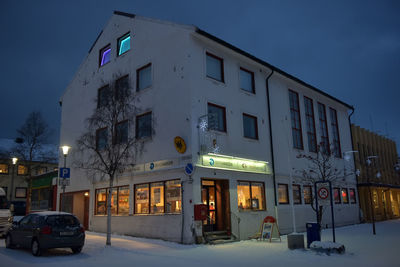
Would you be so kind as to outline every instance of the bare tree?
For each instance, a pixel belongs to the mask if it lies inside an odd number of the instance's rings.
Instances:
[[[111,191],[116,177],[126,171],[133,166],[136,159],[143,150],[143,139],[137,138],[128,127],[133,125],[133,123],[139,111],[136,104],[136,100],[130,88],[129,84],[128,75],[99,90],[97,99],[95,99],[96,107],[90,117],[86,119],[86,127],[84,132],[77,141],[77,150],[74,163],[75,166],[86,171],[89,177],[96,177],[92,179],[109,180],[107,203],[107,236],[106,245],[111,245]],[[140,125],[146,131],[152,131],[151,122],[146,124]]]
[[[23,161],[26,168],[26,180],[28,184],[27,201],[26,205],[27,213],[30,211],[31,195],[32,189],[33,165],[37,166],[42,162],[55,162],[57,156],[44,147],[49,137],[51,132],[48,125],[39,111],[34,111],[29,114],[24,123],[17,131],[18,137],[16,140],[16,145],[13,152],[17,155],[20,160]]]

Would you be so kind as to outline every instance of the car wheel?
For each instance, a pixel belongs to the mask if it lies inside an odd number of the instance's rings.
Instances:
[[[42,252],[41,247],[40,249],[40,245],[37,239],[34,239],[32,242],[31,247],[31,251],[34,256],[40,256]]]
[[[72,252],[75,254],[80,253],[82,250],[83,246],[79,246],[77,247],[71,247]]]
[[[5,243],[6,248],[13,248],[12,239],[10,234],[9,234],[6,236]]]

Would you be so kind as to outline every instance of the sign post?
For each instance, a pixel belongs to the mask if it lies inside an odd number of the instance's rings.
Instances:
[[[332,189],[331,182],[329,181],[325,181],[321,180],[323,181],[318,181],[314,184],[316,195],[316,209],[317,221],[320,225],[321,223],[319,220],[319,206],[330,206],[331,208],[332,230],[333,238],[333,242],[335,242],[335,232],[334,213],[333,206]]]

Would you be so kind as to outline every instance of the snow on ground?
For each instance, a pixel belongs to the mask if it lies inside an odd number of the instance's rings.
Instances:
[[[376,236],[372,235],[372,224],[363,224],[336,228],[336,241],[346,246],[346,253],[342,255],[334,254],[328,255],[308,250],[288,250],[286,236],[282,236],[282,242],[267,242],[251,240],[219,245],[183,245],[159,240],[113,235],[111,247],[105,247],[105,234],[87,232],[86,243],[81,254],[73,255],[69,249],[51,249],[41,257],[35,257],[31,255],[29,250],[19,249],[5,249],[4,240],[0,240],[0,266],[55,266],[59,267],[66,266],[71,267],[86,266],[125,266],[172,266],[176,267],[185,266],[195,267],[200,266],[287,266],[306,267],[323,266],[400,266],[398,255],[400,251],[399,247],[400,231],[400,219],[377,223]],[[323,230],[322,241],[332,241],[332,229]]]

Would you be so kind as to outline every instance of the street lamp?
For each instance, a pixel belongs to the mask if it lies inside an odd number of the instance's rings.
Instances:
[[[371,192],[370,178],[369,173],[369,168],[372,162],[371,159],[376,158],[378,158],[378,156],[368,156],[366,162],[367,166],[366,171],[367,169],[367,181],[369,193],[369,198],[371,209],[371,216],[373,228],[373,234],[376,235],[375,220],[374,216],[374,212],[375,206],[374,208],[373,200]],[[377,173],[377,178],[380,178],[380,172]]]
[[[13,170],[13,171],[11,179],[10,197],[10,201],[12,201],[13,193],[14,182],[15,170],[15,166],[18,160],[18,158],[14,157],[12,158]]]
[[[61,210],[64,211],[64,202],[65,194],[66,182],[65,178],[63,178],[62,183],[62,190],[63,192],[61,200]],[[61,147],[64,158],[64,168],[66,168],[66,161],[68,153],[71,147],[66,145],[65,145]]]

